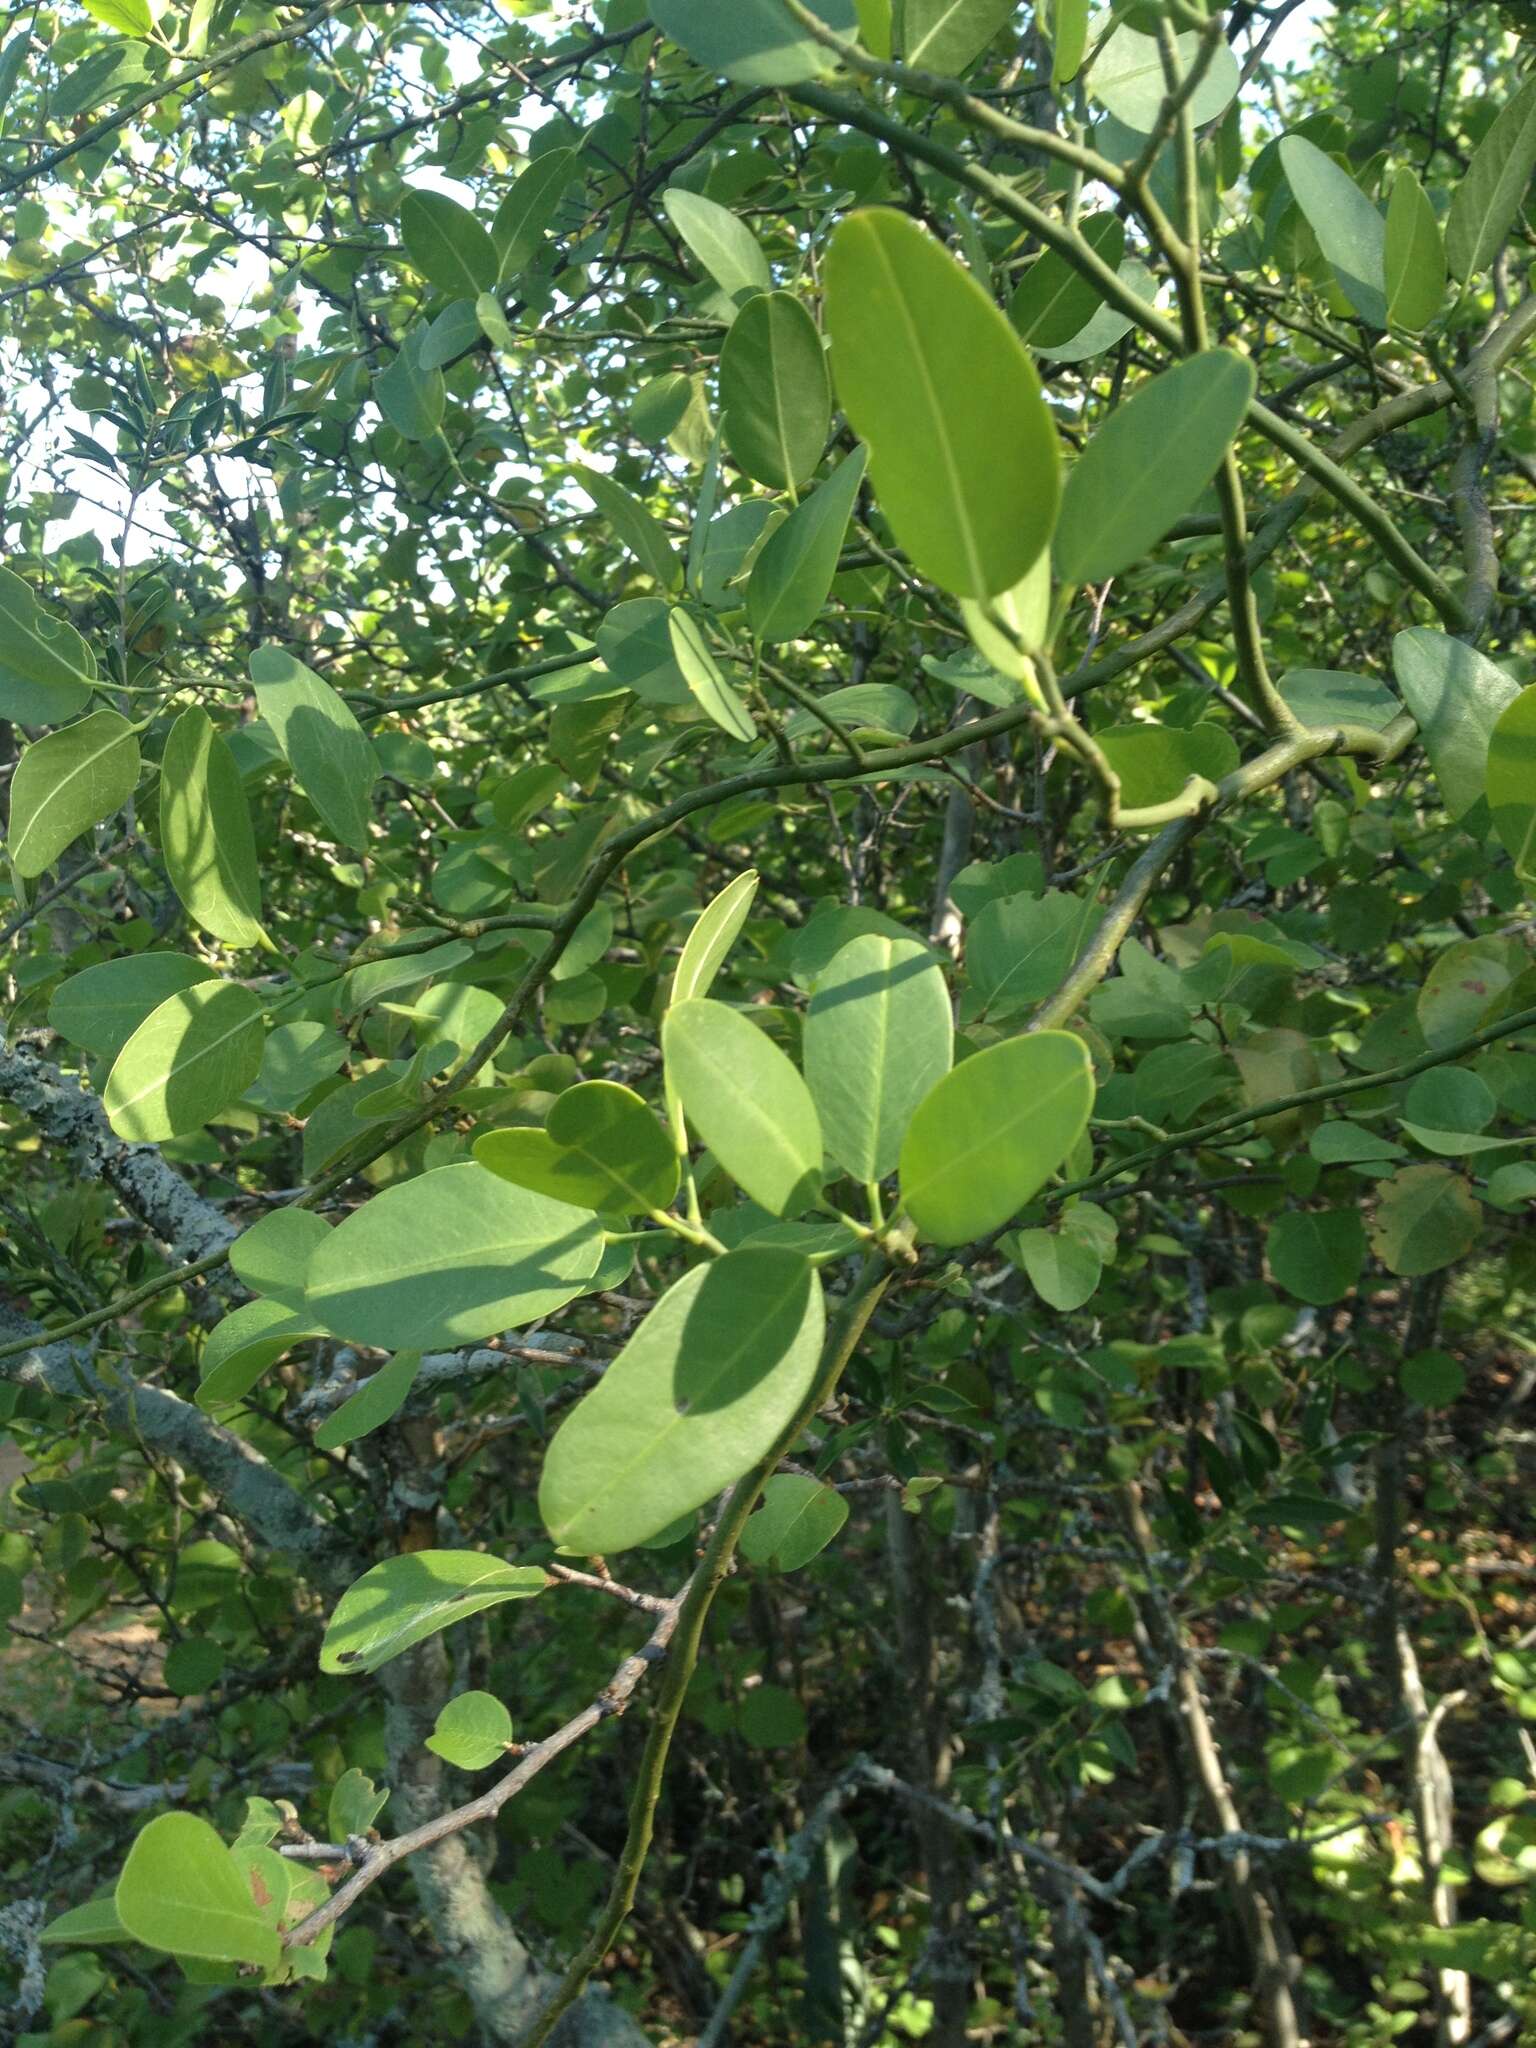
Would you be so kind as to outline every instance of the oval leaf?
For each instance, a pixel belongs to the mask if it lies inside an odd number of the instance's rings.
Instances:
[[[668,1082],[706,1144],[750,1198],[775,1215],[795,1215],[808,1206],[820,1191],[823,1142],[816,1111],[806,1084],[785,1054],[743,1015],[711,1000],[694,999],[672,1006],[663,1021],[663,1044]]]
[[[167,739],[161,766],[159,830],[170,881],[189,916],[206,931],[236,948],[262,943],[260,880],[250,816],[243,785],[232,753],[201,707],[191,707],[179,716]]]
[[[905,1132],[917,1105],[951,1068],[953,1031],[950,1001],[944,976],[930,948],[917,941],[866,933],[842,948],[818,979],[804,1024],[804,1070],[830,1156],[862,1183],[877,1182],[895,1170]]]
[[[818,466],[830,427],[831,391],[823,344],[810,314],[797,298],[787,292],[766,292],[748,301],[730,330],[720,357],[720,390],[725,440],[735,461],[748,476],[775,489],[798,489]]]
[[[623,1214],[667,1208],[676,1193],[681,1169],[673,1143],[645,1102],[628,1088],[601,1080],[581,1083],[558,1094],[544,1129],[518,1128],[488,1131],[474,1142],[475,1159],[500,1178],[577,1207]]]
[[[273,732],[302,789],[334,836],[348,847],[364,851],[368,845],[369,797],[380,770],[373,747],[347,705],[333,688],[283,649],[267,644],[251,654],[250,669],[260,713]]]
[[[176,953],[156,951],[99,963],[63,981],[54,993],[47,1012],[50,1026],[86,1052],[113,1059],[145,1018],[167,998],[194,985],[217,978],[216,970],[207,964]]]
[[[748,743],[756,737],[756,727],[716,661],[694,616],[679,606],[669,614],[669,637],[675,663],[696,702],[712,721],[732,737]]]
[[[1388,318],[1391,326],[1418,333],[1441,311],[1446,291],[1447,265],[1441,230],[1432,204],[1414,172],[1405,166],[1396,173],[1392,184],[1386,220],[1384,258]]]
[[[670,998],[674,1004],[706,995],[747,917],[758,886],[758,871],[749,868],[739,875],[711,900],[689,931],[674,974]]]
[[[139,747],[133,727],[114,711],[104,709],[48,735],[24,749],[13,775],[8,840],[9,855],[19,875],[32,878],[51,866],[70,843],[120,808],[134,792],[140,773]]]
[[[766,258],[752,231],[730,210],[703,195],[680,187],[669,188],[662,196],[663,208],[694,256],[733,304],[741,304],[753,294],[769,292],[773,285]]]
[[[1288,135],[1279,142],[1280,158],[1291,190],[1350,304],[1366,323],[1383,329],[1387,324],[1385,226],[1380,213],[1346,170],[1304,136]]]
[[[744,1526],[739,1546],[742,1555],[749,1561],[782,1572],[798,1570],[813,1559],[836,1537],[848,1519],[848,1504],[831,1486],[805,1474],[781,1474],[771,1477],[764,1487],[761,1505]]]
[[[560,1426],[546,1456],[539,1497],[540,1512],[554,1540],[567,1549],[598,1555],[641,1544],[731,1483],[769,1450],[794,1418],[814,1380],[825,1327],[820,1284],[804,1256],[766,1247],[738,1250],[690,1271],[663,1296],[601,1380]]]
[[[1086,1128],[1096,1089],[1084,1042],[1068,1032],[1044,1031],[995,1045],[962,1062],[929,1093],[914,1115],[900,1157],[902,1202],[923,1236],[941,1245],[958,1245],[983,1236],[1005,1223],[1033,1197],[1068,1156]]]
[[[87,644],[69,623],[52,617],[38,603],[29,584],[8,569],[0,568],[0,716],[27,724],[46,725],[74,717],[91,700],[97,666]]]
[[[439,1167],[375,1195],[320,1243],[308,1269],[306,1291],[310,1312],[341,1338],[390,1350],[400,1347],[427,1350],[469,1343],[548,1315],[579,1293],[598,1265],[603,1235],[591,1213],[510,1185],[476,1163]]]
[[[159,1005],[128,1039],[110,1071],[102,1099],[114,1132],[130,1142],[158,1142],[195,1131],[240,1098],[259,1072],[265,1036],[261,1002],[252,992],[234,983],[207,980],[175,993]]]
[[[1501,714],[1490,737],[1485,789],[1495,829],[1512,856],[1517,874],[1526,882],[1536,882],[1536,684],[1521,691]]]
[[[337,1450],[387,1424],[407,1400],[423,1360],[420,1351],[401,1351],[365,1381],[315,1432],[315,1446],[324,1451]]]
[[[1195,503],[1215,474],[1254,394],[1257,376],[1250,360],[1226,348],[1199,354],[1144,382],[1103,421],[1068,474],[1054,546],[1057,573],[1067,583],[1099,583],[1119,573],[1142,558]]]
[[[839,555],[865,470],[866,452],[861,446],[843,460],[835,471],[770,534],[753,567],[747,589],[748,624],[756,639],[773,643],[807,634],[823,610],[837,572]]]
[[[1411,628],[1394,636],[1393,669],[1407,706],[1419,725],[1420,736],[1452,818],[1461,818],[1484,793],[1491,736],[1501,716],[1520,695],[1519,686],[1500,668],[1466,644],[1431,628]]]
[[[537,256],[561,198],[581,169],[578,152],[569,148],[548,149],[527,164],[502,200],[492,224],[491,238],[499,255],[498,281],[504,283],[514,278]]]
[[[1445,232],[1446,253],[1452,274],[1463,284],[1489,266],[1501,248],[1528,193],[1536,163],[1536,81],[1530,79],[1504,107],[1477,146],[1464,173],[1454,183]]]
[[[448,195],[434,190],[413,190],[406,193],[400,211],[402,241],[414,269],[450,298],[473,298],[496,283],[500,261],[490,234],[468,209]]]
[[[833,236],[826,263],[826,313],[837,391],[854,429],[870,445],[874,487],[900,543],[922,573],[956,596],[987,597],[1016,584],[1050,539],[1060,494],[1057,438],[1027,349],[977,281],[918,222],[888,209],[866,209],[844,219]]]
[[[152,1819],[136,1837],[116,1886],[113,1905],[124,1932],[149,1947],[182,1956],[275,1968],[280,1958],[279,1935],[262,1917],[247,1881],[221,1837],[206,1821],[187,1812],[170,1812]]]
[[[499,1759],[514,1737],[511,1716],[502,1701],[480,1690],[460,1694],[446,1703],[438,1714],[433,1733],[426,1740],[426,1747],[459,1769],[482,1770]]]
[[[365,1573],[343,1595],[327,1625],[319,1657],[321,1671],[355,1676],[370,1673],[422,1640],[452,1624],[507,1601],[532,1597],[544,1591],[549,1581],[539,1567],[519,1567],[475,1551],[423,1550],[386,1560]]]

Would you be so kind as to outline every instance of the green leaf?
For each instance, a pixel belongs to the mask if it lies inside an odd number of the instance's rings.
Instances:
[[[170,1812],[152,1819],[137,1835],[117,1883],[114,1899],[118,1919],[126,1933],[147,1946],[181,1956],[275,1968],[280,1960],[279,1939],[258,1910],[248,1883],[222,1839],[206,1821],[186,1812]]]
[[[1167,802],[1180,794],[1194,776],[1216,783],[1239,766],[1238,746],[1227,728],[1206,723],[1188,727],[1169,727],[1145,721],[1106,727],[1095,736],[1121,784],[1120,801],[1127,810]]]
[[[1076,1146],[1086,1127],[1096,1091],[1084,1042],[1067,1031],[1046,1031],[1001,1042],[965,1060],[931,1090],[911,1120],[900,1158],[902,1201],[923,1237],[942,1245],[958,1245],[984,1236],[1005,1223],[1035,1195]]]
[[[755,896],[759,880],[757,870],[747,869],[737,876],[710,901],[688,932],[673,977],[669,1001],[675,1003],[706,996],[745,922]]]
[[[662,194],[663,208],[693,255],[733,305],[742,306],[752,295],[772,291],[772,280],[766,258],[752,231],[729,209],[684,187],[671,187]]]
[[[532,159],[514,181],[499,206],[492,225],[491,239],[499,255],[497,282],[505,284],[518,276],[533,260],[543,246],[545,234],[566,191],[582,169],[578,152],[569,148],[553,148]]]
[[[657,27],[705,68],[750,86],[788,86],[823,75],[835,66],[835,56],[797,26],[778,0],[731,0],[728,7],[716,0],[655,0],[648,10]],[[853,0],[815,0],[811,10],[839,35],[851,37],[859,25]]]
[[[1392,1273],[1409,1278],[1441,1269],[1464,1256],[1476,1243],[1483,1214],[1467,1180],[1445,1167],[1434,1164],[1405,1167],[1381,1184],[1371,1238],[1373,1249]]]
[[[390,1798],[389,1790],[379,1791],[371,1778],[358,1768],[352,1766],[340,1776],[332,1787],[327,1807],[327,1831],[330,1839],[344,1842],[353,1835],[367,1835]]]
[[[271,1211],[241,1233],[229,1248],[230,1267],[250,1290],[300,1314],[307,1313],[306,1272],[313,1255],[330,1234],[332,1225],[311,1210],[287,1206]]]
[[[664,530],[640,501],[608,474],[580,464],[573,472],[576,482],[590,497],[623,546],[651,574],[664,591],[674,591],[681,582],[682,567]]]
[[[96,1056],[114,1059],[141,1023],[167,998],[198,983],[216,979],[218,971],[208,964],[176,953],[153,951],[99,963],[68,978],[55,990],[48,1009],[48,1024],[73,1044]]]
[[[1365,1263],[1366,1241],[1364,1224],[1358,1211],[1352,1208],[1286,1212],[1275,1219],[1269,1228],[1265,1247],[1270,1267],[1276,1281],[1296,1298],[1315,1306],[1328,1306],[1345,1298],[1358,1282]]]
[[[1008,322],[973,277],[918,222],[889,209],[861,210],[840,222],[829,247],[825,270],[825,312],[838,394],[855,431],[870,445],[873,485],[899,541],[921,573],[957,596],[988,597],[1017,583],[1050,539],[1060,494],[1057,439],[1030,356]]]
[[[1023,684],[1027,693],[1037,702],[1041,702],[1034,663],[1028,650],[1042,651],[1047,642],[1051,593],[1051,556],[1044,550],[1018,584],[985,600],[962,598],[958,604],[973,646],[998,674]]]
[[[1378,211],[1348,172],[1304,136],[1283,136],[1279,146],[1281,163],[1291,190],[1346,298],[1365,323],[1382,329],[1387,325],[1385,225]]]
[[[1495,829],[1512,857],[1517,875],[1527,883],[1536,883],[1536,684],[1523,689],[1500,714],[1491,734],[1487,758],[1485,790]]]
[[[1157,38],[1124,24],[1116,28],[1095,58],[1086,80],[1089,92],[1119,120],[1140,136],[1151,135],[1169,91]],[[1224,40],[1188,103],[1190,116],[1197,127],[1220,116],[1239,89],[1241,76],[1236,54]],[[1180,74],[1189,72],[1198,53],[1200,38],[1194,30],[1176,37]]]
[[[1478,1028],[1503,997],[1518,970],[1508,942],[1492,935],[1449,945],[1438,955],[1417,998],[1416,1010],[1425,1043],[1435,1050],[1446,1049]]]
[[[1256,389],[1256,373],[1250,360],[1229,349],[1214,349],[1190,358],[1139,385],[1102,423],[1068,473],[1054,543],[1055,568],[1064,582],[1075,584],[1102,582],[1138,562],[1197,501],[1222,462]]]
[[[148,37],[154,25],[154,14],[147,0],[81,0],[88,12],[104,25],[135,37]]]
[[[315,1446],[322,1451],[337,1450],[387,1424],[401,1408],[408,1397],[423,1360],[420,1351],[400,1351],[369,1378],[315,1431]]]
[[[907,65],[945,76],[957,76],[967,70],[1014,15],[1014,0],[902,0],[902,56]]]
[[[1009,302],[1008,317],[1024,342],[1038,349],[1069,341],[1079,333],[1104,302],[1098,288],[1059,252],[1047,247],[1024,272]],[[1125,225],[1115,213],[1085,215],[1078,224],[1079,235],[1109,268],[1117,271],[1124,255]]]
[[[450,1625],[508,1601],[532,1597],[544,1591],[549,1582],[542,1568],[519,1566],[470,1550],[423,1550],[388,1559],[369,1570],[344,1593],[326,1627],[319,1658],[320,1670],[333,1674],[364,1675],[373,1672],[414,1645]]]
[[[1462,1067],[1435,1068],[1417,1077],[1409,1087],[1403,1106],[1404,1117],[1419,1125],[1460,1132],[1481,1132],[1494,1118],[1498,1105],[1492,1090],[1479,1075]]]
[[[206,1413],[214,1413],[244,1399],[268,1368],[299,1342],[328,1334],[303,1314],[264,1298],[243,1304],[220,1321],[210,1334],[201,1359],[196,1405]]]
[[[1040,896],[1022,892],[998,898],[984,905],[968,924],[966,943],[966,971],[971,992],[979,999],[981,1013],[995,1023],[1041,1000],[1056,988],[1079,955],[1099,920],[1093,903],[1053,889]]]
[[[48,735],[23,750],[12,780],[8,849],[17,874],[32,878],[50,867],[74,840],[119,809],[135,791],[141,767],[136,730],[115,712],[103,709]]]
[[[855,0],[860,40],[869,53],[885,61],[891,59],[893,44],[893,0]]]
[[[280,1025],[268,1035],[258,1078],[247,1092],[247,1099],[267,1110],[291,1113],[313,1090],[338,1070],[350,1053],[347,1039],[316,1020]]]
[[[438,1713],[433,1733],[426,1738],[426,1747],[459,1769],[479,1771],[500,1759],[513,1739],[513,1721],[504,1703],[484,1691],[470,1691],[449,1700]]]
[[[433,319],[419,345],[418,361],[421,371],[443,370],[478,345],[482,336],[482,328],[476,310],[479,299],[458,298],[446,305]]]
[[[833,1487],[804,1474],[782,1474],[771,1477],[764,1487],[761,1504],[744,1525],[738,1546],[746,1560],[782,1573],[801,1569],[833,1541],[848,1519],[848,1504]]]
[[[1441,231],[1433,206],[1413,170],[1404,166],[1395,173],[1389,196],[1384,245],[1384,273],[1389,325],[1417,333],[1433,321],[1443,306],[1446,288],[1447,262]]]
[[[757,737],[755,725],[715,659],[693,614],[680,606],[673,609],[668,619],[669,637],[674,660],[693,697],[707,716],[731,737],[748,744]]]
[[[1073,79],[1080,69],[1087,49],[1091,0],[1051,0],[1050,35],[1053,56],[1051,84],[1058,86]]]
[[[69,623],[53,618],[38,603],[29,584],[9,570],[0,568],[0,716],[32,725],[54,724],[75,716],[90,701],[96,676],[96,663],[86,643]]]
[[[1077,333],[1058,343],[1047,343],[1037,338],[1033,344],[1035,353],[1054,363],[1074,364],[1104,352],[1118,343],[1134,326],[1132,316],[1107,302],[1101,304]],[[1121,285],[1144,303],[1153,304],[1157,293],[1157,281],[1146,267],[1135,258],[1127,258],[1118,267],[1117,276]]]
[[[720,358],[720,391],[726,444],[739,467],[754,480],[779,490],[797,490],[818,466],[830,429],[831,389],[823,345],[813,319],[799,299],[787,292],[767,291],[749,300],[729,331]]]
[[[260,1068],[265,1033],[261,1001],[250,991],[233,982],[205,981],[176,992],[156,1007],[126,1042],[110,1070],[102,1100],[114,1132],[129,1142],[158,1142],[196,1131],[242,1096]]]
[[[508,323],[499,301],[493,292],[478,294],[474,302],[474,315],[478,329],[494,346],[510,357],[517,354],[517,339]]]
[[[776,1216],[797,1215],[816,1198],[821,1185],[822,1139],[817,1113],[805,1083],[786,1055],[746,1017],[718,1002],[696,998],[673,1004],[663,1022],[662,1040],[668,1079],[690,1120],[721,1164],[750,1198]]]
[[[1376,678],[1341,671],[1298,669],[1287,672],[1278,683],[1279,694],[1301,723],[1314,727],[1357,725],[1380,731],[1404,709],[1390,690]]]
[[[217,1683],[224,1669],[225,1657],[223,1646],[213,1638],[188,1636],[174,1643],[166,1655],[162,1667],[165,1684],[180,1697],[204,1693]]]
[[[629,599],[608,610],[597,630],[596,644],[603,663],[613,679],[650,703],[669,704],[688,702],[691,692],[674,656],[670,626],[671,607],[661,598]]]
[[[449,196],[435,190],[409,190],[399,208],[402,242],[413,268],[450,299],[473,299],[497,283],[499,258],[491,236],[471,211]]]
[[[1441,1407],[1451,1405],[1466,1389],[1466,1374],[1461,1364],[1444,1352],[1431,1350],[1417,1354],[1403,1363],[1399,1372],[1400,1383],[1406,1397],[1424,1407]]]
[[[1460,819],[1484,793],[1492,736],[1499,720],[1521,692],[1507,673],[1466,644],[1430,628],[1410,628],[1394,636],[1393,669],[1407,707],[1418,723],[1421,739],[1451,817]]]
[[[379,773],[378,760],[365,733],[336,690],[279,646],[269,644],[255,650],[249,661],[259,712],[273,732],[299,784],[333,835],[345,845],[363,852],[369,846],[370,795]]]
[[[172,886],[191,920],[232,947],[248,947],[262,943],[260,878],[248,805],[238,768],[226,742],[216,733],[206,712],[194,706],[181,713],[168,736],[161,764],[159,826],[161,845]]]
[[[1060,1230],[1032,1229],[1018,1231],[1003,1247],[1012,1249],[1039,1297],[1060,1313],[1071,1313],[1088,1301],[1099,1286],[1103,1273],[1103,1261],[1093,1245]]]
[[[804,1024],[805,1076],[830,1156],[860,1182],[878,1182],[895,1170],[907,1126],[919,1102],[951,1068],[953,1031],[949,997],[944,976],[930,948],[917,941],[867,933],[842,948],[818,979]]]
[[[478,1162],[502,1179],[575,1206],[608,1213],[629,1214],[667,1208],[676,1194],[680,1178],[679,1159],[670,1138],[646,1103],[628,1088],[606,1081],[591,1081],[565,1090],[555,1098],[544,1129],[512,1128],[488,1131],[476,1139],[473,1152]]]
[[[415,444],[433,439],[440,429],[445,409],[446,389],[441,369],[428,367],[421,358],[428,331],[423,325],[408,334],[393,358],[374,378],[373,396],[388,424],[404,439]]]
[[[38,1937],[41,1946],[106,1946],[129,1938],[118,1917],[114,1895],[106,1894],[67,1911],[44,1926]]]
[[[602,1254],[602,1232],[590,1212],[513,1187],[476,1163],[440,1167],[381,1191],[346,1219],[318,1246],[306,1275],[310,1312],[341,1338],[386,1349],[411,1348],[425,1351],[470,1343],[546,1316],[581,1292]]]
[[[774,644],[807,634],[823,611],[836,574],[839,556],[868,458],[860,446],[840,462],[839,467],[770,534],[753,567],[747,589],[748,625],[755,638]]]
[[[738,1728],[743,1740],[753,1749],[776,1749],[792,1747],[805,1741],[808,1724],[805,1708],[792,1692],[780,1685],[767,1683],[755,1686],[743,1695],[737,1713]]]
[[[1473,152],[1467,168],[1454,181],[1445,234],[1446,253],[1451,274],[1464,284],[1492,264],[1524,204],[1536,166],[1536,80],[1528,80],[1499,114]]]
[[[806,1258],[792,1251],[756,1247],[735,1251],[688,1272],[662,1297],[598,1383],[563,1422],[546,1455],[539,1495],[540,1513],[553,1539],[567,1550],[601,1555],[640,1544],[717,1493],[769,1451],[796,1415],[815,1377],[825,1325],[820,1284]]]

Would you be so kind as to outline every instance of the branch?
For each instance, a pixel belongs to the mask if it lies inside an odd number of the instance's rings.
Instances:
[[[1501,1020],[1447,1046],[1424,1053],[1391,1069],[1323,1084],[1240,1110],[1173,1134],[1127,1159],[1107,1165],[1091,1176],[1053,1190],[1050,1199],[1057,1201],[1099,1187],[1127,1173],[1134,1173],[1171,1152],[1191,1150],[1216,1137],[1242,1129],[1289,1110],[1374,1091],[1444,1064],[1456,1062],[1481,1048],[1525,1031],[1536,1030],[1536,1007]]]
[[[0,1038],[0,1097],[19,1108],[80,1177],[106,1180],[127,1208],[173,1251],[200,1260],[225,1249],[238,1233],[218,1209],[189,1187],[153,1146],[125,1144],[111,1129],[99,1101],[23,1041],[11,1046]]]
[[[112,1433],[162,1452],[198,1475],[227,1509],[270,1549],[288,1556],[325,1583],[345,1588],[361,1569],[349,1543],[294,1485],[252,1445],[167,1389],[116,1373],[109,1379],[98,1372],[82,1349],[50,1338],[27,1319],[0,1304],[0,1330],[17,1334],[3,1349],[8,1362],[0,1370],[0,1380],[39,1388],[58,1399],[95,1401]]]
[[[737,1482],[719,1516],[715,1530],[684,1597],[677,1624],[677,1641],[651,1724],[630,1805],[630,1824],[608,1899],[592,1933],[570,1965],[553,1997],[521,2047],[542,2048],[559,2019],[572,2006],[628,1917],[651,1843],[655,1814],[673,1736],[696,1665],[701,1639],[716,1593],[730,1571],[741,1530],[778,1462],[837,1386],[890,1279],[890,1270],[881,1259],[870,1259],[828,1334],[815,1384],[772,1448]]]
[[[644,1675],[666,1656],[694,1581],[663,1603],[648,1641],[624,1658],[607,1684],[594,1700],[548,1737],[527,1749],[513,1767],[484,1794],[433,1818],[418,1827],[368,1849],[353,1874],[323,1904],[283,1938],[286,1947],[306,1946],[337,1921],[360,1896],[391,1869],[408,1857],[480,1822],[493,1819],[536,1775],[598,1725],[623,1713]]]

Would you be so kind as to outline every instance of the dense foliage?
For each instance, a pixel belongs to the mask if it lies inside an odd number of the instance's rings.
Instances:
[[[33,2043],[1060,2043],[1536,2040],[1536,1616],[1532,1613],[1536,728],[1531,652],[1536,81],[1526,81],[1530,8],[1413,0],[1322,8],[1183,0],[487,0],[28,0],[0,42],[0,708],[9,823],[0,1091],[0,1618],[0,1951],[16,2039]]]

